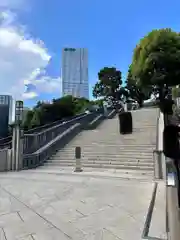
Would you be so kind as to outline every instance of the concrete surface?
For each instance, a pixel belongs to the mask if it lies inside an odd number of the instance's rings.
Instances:
[[[149,230],[148,236],[151,237],[162,239],[167,239],[166,228],[166,185],[164,181],[159,181],[158,183],[156,197],[152,215],[151,224]],[[160,218],[158,217],[161,216]]]
[[[82,167],[82,171],[83,170],[80,175],[82,177],[91,177],[100,178],[98,177],[105,178],[109,178],[128,179],[135,179],[153,181],[154,176],[150,171],[147,175],[147,172],[138,170],[120,169],[111,169],[99,168],[95,168],[85,167],[87,168]],[[49,166],[45,165],[47,166],[42,166],[32,170],[29,170],[25,173],[29,174],[36,173],[46,174],[67,175],[79,176],[79,173],[74,172],[75,168],[75,166],[73,167],[65,167]]]
[[[0,240],[66,240],[70,239],[77,240],[140,240],[149,205],[151,200],[154,184],[152,181],[133,179],[129,180],[110,177],[95,177],[88,175],[68,175],[41,173],[35,170],[29,170],[16,173],[0,173]],[[162,216],[158,216],[160,222]]]
[[[0,149],[0,172],[6,171],[10,169],[11,160],[11,156],[10,153],[11,155],[11,150],[7,149]]]

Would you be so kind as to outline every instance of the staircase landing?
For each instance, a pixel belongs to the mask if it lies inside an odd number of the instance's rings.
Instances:
[[[117,118],[105,121],[99,128],[93,131],[84,131],[62,150],[50,159],[46,165],[33,170],[29,170],[17,172],[0,173],[0,240],[95,240],[139,240],[144,238],[154,240],[167,240],[165,222],[166,218],[165,189],[165,182],[153,182],[153,162],[152,151],[155,147],[156,111],[145,110],[143,111],[137,111],[133,113],[134,120],[134,131],[132,135],[123,136],[119,134],[118,123]],[[85,155],[83,159],[84,171],[80,173],[74,173],[75,160],[73,156],[75,146],[80,146],[85,150]],[[100,157],[95,159],[95,153]],[[127,165],[122,168],[122,163]],[[101,162],[101,168],[98,167]],[[147,115],[143,118],[144,113]],[[112,168],[113,161],[115,163]]]
[[[138,240],[142,239],[143,230],[148,228],[145,224],[149,207],[153,196],[155,184],[151,181],[144,181],[120,179],[107,176],[103,177],[84,176],[80,173],[75,175],[73,174],[48,174],[47,172],[41,173],[39,167],[35,170],[29,170],[25,171],[0,174],[0,239],[3,240],[67,240],[120,240]],[[161,194],[156,207],[155,218],[152,218],[153,222],[148,219],[148,224],[150,221],[150,235],[151,239],[166,239],[165,230],[165,211]],[[158,185],[161,190],[161,185]]]

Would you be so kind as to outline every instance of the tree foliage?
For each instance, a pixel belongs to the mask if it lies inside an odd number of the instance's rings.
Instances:
[[[105,67],[99,71],[98,76],[98,81],[95,85],[93,89],[93,96],[96,98],[101,97],[108,98],[114,101],[114,100],[118,99],[119,94],[119,90],[121,86],[122,82],[121,77],[121,71],[120,71],[113,67]]]
[[[180,87],[178,86],[174,86],[172,89],[172,97],[175,99],[179,97],[180,97]]]
[[[143,86],[138,86],[133,78],[133,76],[132,76],[130,68],[129,69],[127,76],[126,83],[126,88],[128,89],[130,97],[135,100],[139,103],[140,107],[143,105],[143,101],[150,98],[150,96],[152,92],[152,88],[147,87],[145,88],[141,87]]]
[[[128,101],[129,98],[132,98],[138,101],[141,106],[145,96],[139,88],[135,86],[133,80],[131,84],[131,78],[130,71],[128,75],[129,79],[129,81],[127,78],[127,85],[123,87],[122,84],[121,76],[121,72],[115,68],[106,67],[102,69],[101,69],[99,73],[98,74],[99,79],[97,83],[95,85],[93,91],[93,96],[97,98],[102,97],[107,100],[108,99],[109,100],[110,99],[114,105],[118,104],[119,99],[120,100],[124,102]]]
[[[139,44],[136,47],[134,51],[132,63],[129,69],[129,75],[131,79],[131,83],[133,82],[135,85],[145,89],[148,87],[158,87],[159,89],[168,88],[168,86],[174,86],[180,83],[180,34],[169,29],[161,29],[159,30],[154,30],[147,34],[144,38],[140,40]]]
[[[96,102],[90,101],[84,98],[77,98],[70,96],[66,96],[59,99],[54,99],[53,98],[52,103],[38,102],[35,107],[31,110],[29,110],[23,122],[23,128],[26,130],[31,129],[31,128],[40,126],[59,120],[74,116],[80,113],[86,111],[84,110],[90,106],[88,105],[92,105],[96,104]]]

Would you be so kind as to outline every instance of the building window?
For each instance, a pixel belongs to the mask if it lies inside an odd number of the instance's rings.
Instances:
[[[68,51],[73,52],[77,50],[74,48],[65,48],[64,51]]]

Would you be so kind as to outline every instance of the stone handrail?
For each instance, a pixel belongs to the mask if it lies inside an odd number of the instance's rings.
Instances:
[[[153,152],[156,153],[156,158],[154,158],[155,162],[155,179],[162,179],[165,181],[166,187],[166,223],[167,229],[168,239],[173,240],[179,240],[180,234],[180,209],[178,196],[179,194],[179,188],[180,184],[178,181],[176,169],[174,165],[174,161],[171,159],[165,157],[163,151],[163,140],[164,122],[164,118],[163,114],[160,110],[157,122],[157,139],[156,150]]]
[[[69,121],[70,121],[79,117],[85,116],[87,114],[83,113],[81,113],[75,116],[70,117],[55,121],[51,123],[46,124],[42,126],[36,127],[29,130],[25,131],[26,134],[31,134],[38,133],[45,130],[57,125],[58,125],[64,122]]]
[[[82,125],[79,123],[77,123],[71,127],[64,132],[60,135],[37,151],[31,154],[27,154],[23,156],[23,169],[28,169],[36,167],[43,164],[46,160],[50,157],[58,150],[62,148],[76,135],[81,131]]]
[[[79,117],[82,117],[86,115],[85,113],[80,113],[82,114],[79,114],[75,116],[59,120],[56,121],[48,124],[46,124],[42,126],[33,128],[24,132],[26,135],[29,134],[37,134],[48,129],[53,128],[51,127],[56,126],[63,123],[64,122],[72,121],[73,120]],[[0,141],[0,149],[9,148],[11,148],[12,140],[12,136],[9,136],[5,138],[1,138]]]
[[[176,170],[172,159],[167,159],[167,183],[166,192],[167,212],[167,228],[168,238],[172,240],[179,240],[180,236],[180,207],[178,203],[179,202],[178,197],[179,187],[180,183],[178,182]]]
[[[90,122],[97,118],[99,119],[99,115],[100,117],[101,122],[105,119],[107,118],[103,117],[101,113],[92,113],[94,114],[89,114],[85,117],[78,120],[80,121],[73,122],[73,124],[69,125],[69,127],[64,128],[57,134],[48,142],[46,144],[42,144],[41,148],[38,149],[32,153],[28,154],[24,154],[23,159],[23,169],[33,168],[42,164],[58,150],[62,148],[78,134],[83,130],[87,129],[88,126]],[[112,110],[113,109],[109,109],[108,111],[108,115],[111,116]]]
[[[14,153],[13,149],[1,149],[2,153],[1,154],[2,158],[0,164],[0,171],[25,169],[35,167],[43,163],[47,158],[51,157],[54,152],[64,147],[65,144],[72,140],[74,136],[75,136],[83,130],[87,129],[87,125],[99,116],[102,116],[101,112],[90,113],[85,115],[61,124],[54,126],[39,133],[33,134],[27,134],[21,135],[20,144],[20,149],[22,149],[21,156],[18,161],[14,159]],[[112,109],[108,109],[108,116],[112,116]],[[106,118],[102,117],[101,122]],[[6,160],[8,155],[8,162]],[[6,166],[6,161],[8,163]]]
[[[98,114],[94,113],[90,113],[92,114],[87,114],[76,118],[71,120],[64,123],[61,123],[57,125],[43,131],[39,133],[33,134],[24,134],[23,140],[24,138],[23,145],[23,150],[24,154],[30,154],[35,152],[43,146],[45,145],[52,140],[57,136],[76,123],[80,121],[84,121],[86,119],[93,118]]]

